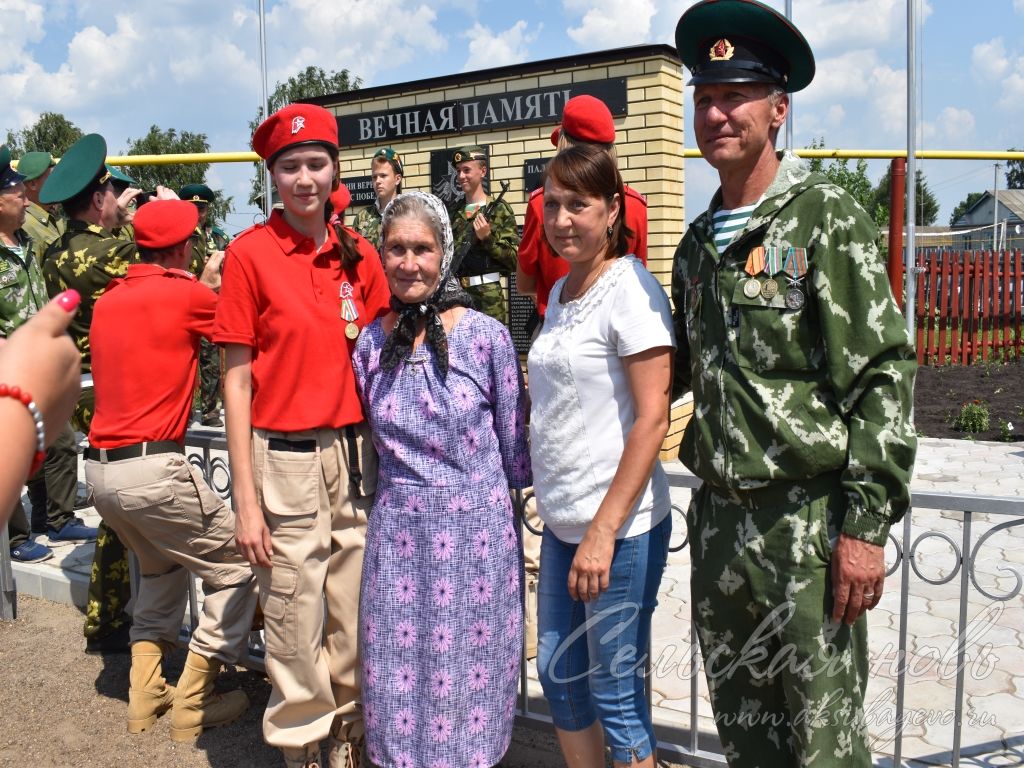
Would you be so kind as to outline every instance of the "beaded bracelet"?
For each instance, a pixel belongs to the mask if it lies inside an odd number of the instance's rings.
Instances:
[[[29,472],[29,477],[35,474],[42,465],[46,457],[45,442],[45,427],[43,417],[32,397],[28,392],[22,390],[17,386],[10,386],[6,384],[0,383],[0,397],[11,397],[18,400],[26,406],[34,422],[36,430],[37,446]]]

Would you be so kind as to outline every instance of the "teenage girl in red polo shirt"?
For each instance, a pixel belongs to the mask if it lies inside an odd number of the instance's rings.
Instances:
[[[239,548],[255,569],[265,621],[267,668],[273,687],[264,720],[264,739],[282,750],[288,767],[320,763],[320,741],[329,736],[329,765],[357,766],[363,730],[358,707],[357,650],[358,597],[367,513],[372,504],[377,467],[352,373],[351,356],[359,330],[387,310],[390,295],[378,256],[365,240],[325,222],[325,205],[337,182],[338,139],[335,118],[321,107],[296,103],[276,112],[257,128],[252,147],[265,160],[284,207],[267,221],[240,234],[228,247],[213,339],[226,347],[225,405]]]

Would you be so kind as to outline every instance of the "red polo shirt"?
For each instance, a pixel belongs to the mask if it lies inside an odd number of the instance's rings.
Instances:
[[[535,279],[538,311],[541,315],[545,314],[550,291],[556,281],[569,272],[569,265],[551,249],[545,237],[543,226],[543,188],[538,188],[530,196],[518,253],[518,262],[521,270]],[[625,216],[626,225],[634,233],[628,242],[628,253],[635,254],[646,266],[647,260],[647,204],[644,197],[626,185]]]
[[[287,432],[324,427],[337,428],[364,420],[350,360],[356,342],[345,335],[350,321],[341,316],[346,311],[355,310],[355,323],[360,329],[388,310],[390,295],[379,257],[367,241],[346,228],[357,240],[363,259],[346,272],[340,268],[340,246],[333,228],[328,226],[328,239],[318,253],[313,240],[294,230],[276,210],[265,225],[256,225],[235,238],[228,246],[213,336],[218,345],[239,344],[252,347],[252,425],[259,428]],[[342,293],[351,294],[351,305],[343,306]]]
[[[129,265],[125,277],[113,280],[96,303],[89,335],[95,393],[95,413],[91,423],[89,442],[95,448],[115,448],[140,442],[171,440],[183,443],[191,411],[200,338],[210,338],[217,304],[217,294],[187,273],[145,263]]]

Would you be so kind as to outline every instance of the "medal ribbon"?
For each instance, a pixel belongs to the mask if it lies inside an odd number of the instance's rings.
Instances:
[[[765,269],[765,274],[771,277],[779,273],[782,269],[782,255],[777,247],[774,246],[766,248]]]
[[[346,298],[341,301],[341,317],[347,321],[352,322],[358,319],[358,311],[352,298]]]
[[[794,279],[798,279],[807,273],[806,248],[790,247],[787,253],[783,270]]]
[[[746,273],[752,277],[757,275],[764,269],[765,259],[765,249],[761,245],[752,249],[749,254],[744,268]]]

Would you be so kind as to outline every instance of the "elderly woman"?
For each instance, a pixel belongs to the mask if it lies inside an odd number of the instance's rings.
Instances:
[[[490,766],[501,760],[511,737],[522,646],[521,548],[508,489],[531,483],[524,422],[524,399],[517,357],[507,330],[495,320],[470,308],[469,298],[452,278],[453,239],[445,207],[435,196],[414,192],[397,196],[383,212],[381,258],[392,295],[391,312],[362,332],[352,361],[380,459],[378,492],[368,527],[360,612],[364,716],[370,760],[387,767]]]
[[[624,186],[613,159],[603,149],[581,146],[561,151],[546,167],[544,190],[544,229],[551,247],[569,266],[568,274],[553,285],[543,329],[531,349],[528,361],[532,406],[530,431],[538,511],[545,524],[542,543],[538,614],[538,670],[565,758],[570,768],[603,765],[606,739],[616,766],[653,766],[656,741],[646,704],[642,671],[659,584],[666,562],[671,525],[669,487],[656,455],[667,431],[673,339],[669,306],[664,289],[627,249],[628,230],[623,223]]]
[[[264,617],[267,671],[273,687],[263,723],[266,742],[281,749],[288,768],[320,765],[321,741],[328,739],[328,765],[349,768],[359,765],[362,737],[356,627],[366,521],[376,481],[376,464],[350,361],[360,329],[386,310],[389,295],[379,260],[369,243],[325,222],[325,206],[337,183],[338,134],[335,117],[319,106],[294,103],[271,115],[254,133],[253,148],[264,159],[284,207],[263,224],[244,231],[228,247],[213,339],[226,347],[225,393],[228,449],[233,477],[237,545],[256,573]]]

